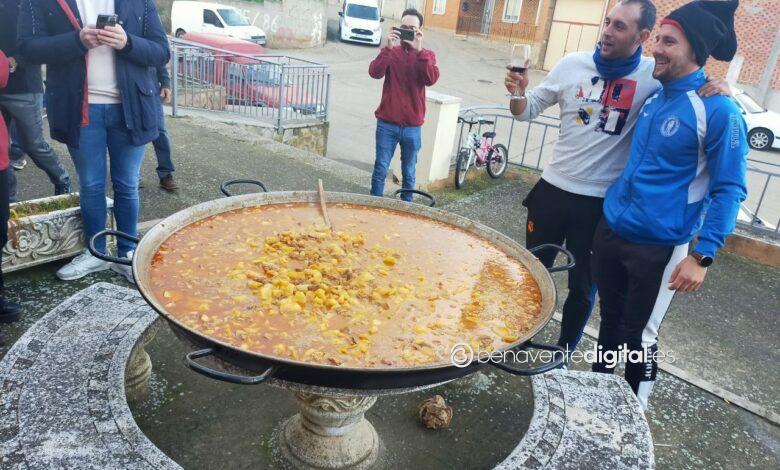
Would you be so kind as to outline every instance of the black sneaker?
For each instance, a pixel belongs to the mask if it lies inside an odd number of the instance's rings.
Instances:
[[[57,184],[56,183],[54,192],[55,196],[58,195],[69,194],[70,192],[70,183],[64,183],[62,184]]]
[[[10,323],[18,320],[20,316],[22,311],[22,307],[17,303],[2,299],[0,299],[0,323]]]

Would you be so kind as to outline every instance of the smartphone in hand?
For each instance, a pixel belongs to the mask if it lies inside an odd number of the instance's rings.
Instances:
[[[415,36],[415,32],[413,30],[401,28],[394,27],[393,30],[397,32],[399,36],[402,41],[413,41]]]
[[[103,29],[107,26],[116,26],[118,18],[117,14],[99,14],[97,18],[96,27],[98,29]]]

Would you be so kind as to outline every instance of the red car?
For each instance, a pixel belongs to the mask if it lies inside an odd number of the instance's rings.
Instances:
[[[205,60],[201,51],[196,55],[188,54],[186,50],[179,64],[181,77],[191,80],[225,86],[229,104],[278,108],[282,83],[282,67],[278,57],[265,57],[265,48],[255,43],[222,35],[203,33],[186,33],[182,39],[227,52],[223,53],[215,50],[203,49],[212,55]],[[302,75],[312,69],[294,68],[296,76],[284,76],[284,104],[304,114],[318,113],[324,106],[315,98],[322,93],[309,93],[306,86],[317,81]],[[315,73],[323,70],[316,68]],[[242,54],[238,56],[229,53]]]

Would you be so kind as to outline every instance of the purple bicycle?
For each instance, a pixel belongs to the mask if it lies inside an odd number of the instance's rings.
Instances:
[[[458,122],[468,124],[469,130],[465,145],[459,150],[456,163],[455,182],[458,189],[463,187],[467,173],[472,164],[478,168],[484,166],[491,178],[498,178],[506,171],[508,160],[508,151],[504,145],[492,143],[496,133],[492,131],[484,132],[481,139],[478,132],[472,132],[473,125],[493,125],[495,122],[480,117],[473,121],[471,121],[459,116]]]

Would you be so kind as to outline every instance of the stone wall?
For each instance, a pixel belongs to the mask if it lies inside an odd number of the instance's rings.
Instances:
[[[274,140],[281,143],[322,156],[326,156],[329,128],[329,121],[322,123],[313,123],[308,125],[289,128],[285,129],[282,133],[277,132],[273,127],[259,127],[255,128],[256,132],[263,137]]]
[[[179,105],[182,106],[215,111],[225,111],[227,103],[227,96],[225,87],[217,86],[198,89],[187,89],[185,93],[179,92]]]
[[[327,36],[327,0],[261,0],[253,1],[231,0],[218,0],[219,3],[232,6],[243,12],[252,23],[265,31],[268,40],[267,47],[274,49],[282,49],[320,47],[325,44]],[[164,27],[170,33],[170,11],[173,0],[154,0],[158,8]]]
[[[316,124],[305,127],[301,127],[285,129],[283,133],[276,133],[273,139],[290,146],[311,152],[317,155],[326,156],[329,127],[329,121],[324,123]]]

